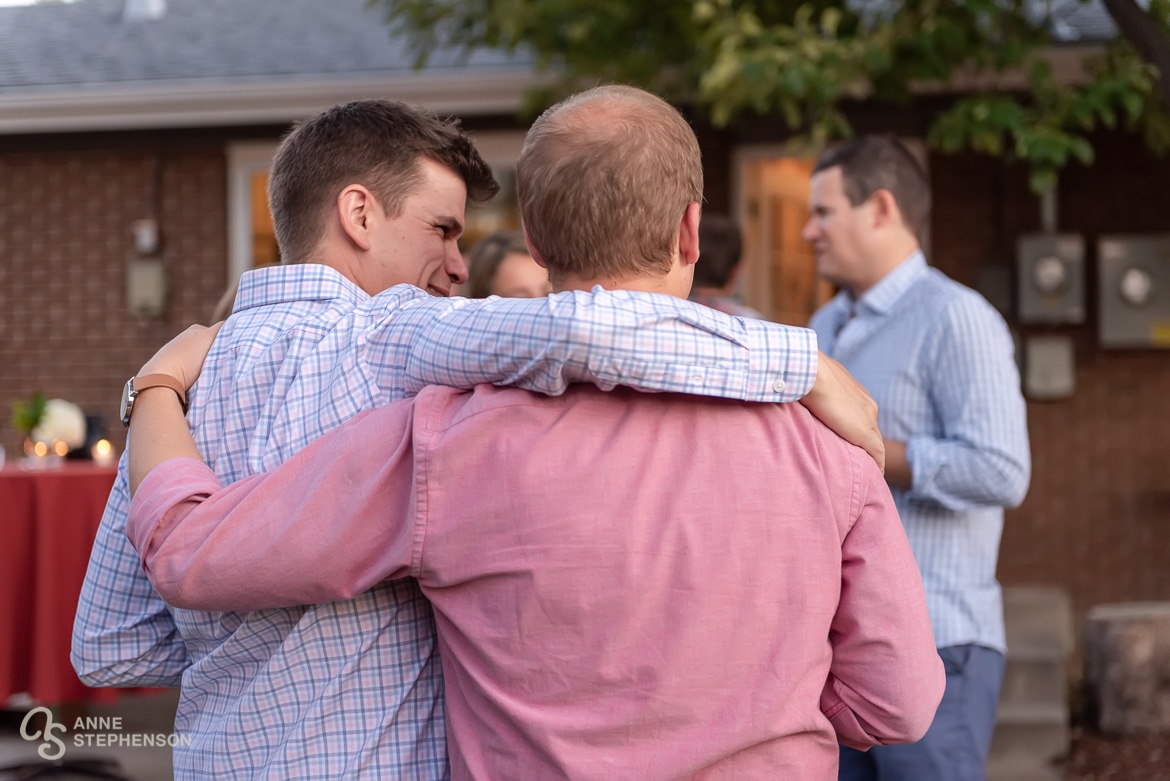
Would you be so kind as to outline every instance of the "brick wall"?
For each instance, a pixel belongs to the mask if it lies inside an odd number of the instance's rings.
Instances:
[[[1059,229],[1084,235],[1088,247],[1087,322],[1077,326],[1019,328],[1021,334],[1056,333],[1073,337],[1076,355],[1076,391],[1069,400],[1028,403],[1029,426],[1034,464],[1031,488],[1023,506],[1007,514],[1000,561],[1000,577],[1004,584],[1056,584],[1069,590],[1079,611],[1101,602],[1170,598],[1170,463],[1166,443],[1170,441],[1170,350],[1102,350],[1097,341],[1096,238],[1103,233],[1170,232],[1170,212],[1165,209],[1165,186],[1170,180],[1170,161],[1151,158],[1134,138],[1104,137],[1095,140],[1098,158],[1092,168],[1074,167],[1063,175],[1059,191]],[[1016,236],[1039,229],[1039,202],[1028,192],[1025,172],[973,156],[935,157],[930,161],[935,200],[932,261],[953,277],[974,287],[988,268],[1013,269]]]
[[[204,321],[226,284],[226,165],[222,143],[187,142],[157,145],[116,136],[106,144],[75,138],[59,142],[22,143],[8,139],[0,143],[0,442],[14,455],[21,440],[11,424],[11,401],[28,397],[36,390],[75,402],[88,412],[106,415],[108,434],[120,451],[125,437],[116,410],[122,384],[160,345],[191,322]],[[170,298],[164,318],[149,319],[129,314],[125,301],[126,267],[134,252],[130,227],[135,220],[153,216],[158,220],[169,273]]]

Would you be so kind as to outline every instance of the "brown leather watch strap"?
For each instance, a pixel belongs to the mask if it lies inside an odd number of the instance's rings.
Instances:
[[[149,388],[158,387],[166,387],[175,391],[178,395],[184,414],[188,409],[186,390],[174,376],[158,373],[140,375],[133,377],[133,388],[136,393]]]

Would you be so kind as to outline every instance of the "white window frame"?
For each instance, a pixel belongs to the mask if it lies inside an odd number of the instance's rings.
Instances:
[[[228,175],[227,179],[228,231],[228,286],[236,284],[243,273],[253,267],[252,240],[251,179],[255,173],[268,170],[279,141],[232,141],[227,147]]]

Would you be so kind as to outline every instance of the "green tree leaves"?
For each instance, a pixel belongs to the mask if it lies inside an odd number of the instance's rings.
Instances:
[[[469,51],[482,46],[530,54],[538,67],[557,76],[535,99],[543,104],[584,84],[611,81],[638,84],[705,113],[718,126],[748,115],[779,116],[798,138],[818,145],[853,132],[841,106],[856,99],[903,105],[919,92],[950,93],[958,98],[934,118],[927,141],[943,151],[971,150],[1028,163],[1037,191],[1052,185],[1065,165],[1091,162],[1094,154],[1087,136],[1098,128],[1123,128],[1138,132],[1155,151],[1170,149],[1170,117],[1160,97],[1169,93],[1156,66],[1163,49],[1170,57],[1170,0],[1151,0],[1145,9],[1128,0],[1108,0],[1107,6],[1124,10],[1126,36],[1084,57],[1082,74],[1054,76],[1051,20],[1036,14],[1041,5],[1025,0],[808,0],[369,0],[384,7],[389,24],[406,34],[420,63],[442,45]],[[1130,43],[1140,39],[1143,55]]]

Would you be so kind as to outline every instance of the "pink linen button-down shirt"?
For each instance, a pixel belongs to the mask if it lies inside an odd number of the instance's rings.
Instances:
[[[246,610],[349,598],[385,578],[415,577],[435,609],[447,695],[452,778],[701,779],[836,779],[838,741],[857,748],[915,740],[927,730],[943,692],[944,673],[934,645],[921,580],[886,484],[869,456],[835,436],[799,405],[763,405],[575,387],[559,398],[482,385],[471,393],[431,387],[412,400],[372,410],[320,438],[273,472],[247,478],[221,490],[213,474],[191,459],[171,459],[151,472],[132,501],[128,532],[153,582],[168,603],[197,609]]]

